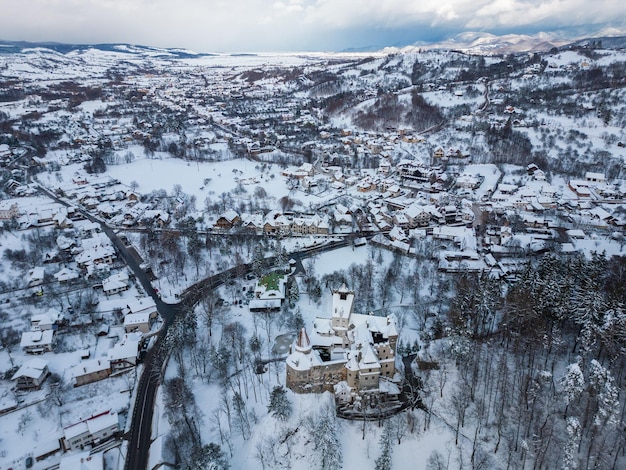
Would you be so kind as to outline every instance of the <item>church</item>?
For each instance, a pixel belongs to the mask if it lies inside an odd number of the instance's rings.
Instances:
[[[364,392],[384,392],[390,388],[391,380],[395,374],[395,354],[398,335],[393,316],[380,317],[372,315],[354,314],[353,309],[355,294],[344,285],[340,289],[332,291],[332,317],[317,317],[309,334],[305,328],[299,331],[296,339],[286,360],[286,386],[297,393],[320,393],[327,390],[346,397]]]

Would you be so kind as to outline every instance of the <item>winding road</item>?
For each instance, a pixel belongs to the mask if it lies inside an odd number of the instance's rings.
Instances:
[[[155,398],[167,356],[167,352],[164,343],[167,331],[176,316],[191,311],[198,302],[209,292],[220,286],[229,279],[246,275],[252,271],[252,264],[243,264],[205,278],[186,289],[180,296],[180,304],[166,304],[158,297],[146,275],[126,249],[124,245],[110,228],[103,226],[103,228],[151,297],[155,300],[158,310],[164,321],[155,343],[144,358],[144,368],[138,385],[130,430],[127,435],[129,442],[125,465],[125,470],[132,470],[147,469],[149,450],[151,442],[151,432]],[[341,240],[327,243],[311,249],[290,253],[291,257],[299,260],[316,255],[323,252],[345,247],[351,244],[353,237],[346,237]],[[276,261],[273,257],[265,260],[268,265],[274,265]]]
[[[143,359],[143,371],[137,386],[130,428],[125,437],[128,441],[128,447],[124,469],[129,470],[140,470],[147,469],[156,394],[168,355],[165,344],[166,333],[176,317],[191,311],[202,298],[228,280],[246,275],[252,271],[252,264],[241,264],[203,279],[184,290],[180,297],[180,303],[170,304],[163,302],[153,287],[150,279],[123,241],[118,237],[114,229],[107,224],[105,220],[95,216],[84,209],[61,198],[43,186],[39,185],[42,192],[58,203],[76,208],[89,220],[99,224],[102,230],[112,242],[118,253],[124,260],[146,292],[155,302],[158,311],[163,320],[162,326],[156,335],[156,340]],[[349,234],[338,240],[290,253],[289,256],[299,263],[304,259],[329,251],[349,246],[355,238],[364,237],[371,238],[375,233]],[[267,269],[277,264],[276,258],[266,258],[264,264]]]

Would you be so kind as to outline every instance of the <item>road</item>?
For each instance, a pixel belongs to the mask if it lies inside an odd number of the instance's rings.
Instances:
[[[137,388],[130,429],[126,436],[128,444],[125,466],[126,470],[147,469],[150,446],[155,398],[168,355],[165,344],[165,339],[169,328],[177,316],[193,310],[194,306],[209,292],[220,286],[229,279],[244,276],[252,271],[252,264],[242,264],[203,279],[183,291],[177,304],[164,303],[157,294],[145,272],[113,229],[102,219],[77,206],[73,206],[80,210],[83,215],[91,221],[100,224],[102,230],[112,242],[119,253],[149,296],[154,300],[159,314],[164,320],[161,328],[156,336],[156,340],[143,359],[143,370]],[[328,251],[348,246],[352,243],[353,239],[364,234],[355,234],[337,240],[288,254],[299,263],[304,259]],[[40,185],[43,192],[59,203],[68,206],[72,205]],[[265,263],[268,268],[276,264],[276,258],[267,258]],[[372,237],[373,233],[364,236]]]
[[[127,436],[129,443],[125,466],[126,470],[147,469],[155,398],[163,368],[167,359],[167,353],[163,344],[169,327],[177,314],[184,314],[192,310],[197,303],[209,292],[220,286],[229,279],[244,276],[252,271],[252,264],[239,265],[201,280],[188,288],[182,293],[178,304],[167,304],[158,299],[147,278],[134,259],[130,256],[122,243],[112,230],[106,228],[108,234],[114,242],[124,257],[128,256],[127,262],[139,280],[145,279],[147,290],[155,300],[160,313],[165,321],[158,335],[157,341],[144,358],[144,370],[141,376],[137,390],[130,431]],[[352,237],[347,237],[339,241],[332,242],[309,249],[291,253],[290,257],[300,260],[328,251],[348,246],[352,241]],[[268,258],[266,264],[273,265],[277,261],[273,258]]]

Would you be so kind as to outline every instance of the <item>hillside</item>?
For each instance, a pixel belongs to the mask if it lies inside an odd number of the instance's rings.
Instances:
[[[46,468],[89,457],[107,468],[123,468],[126,457],[145,452],[150,467],[174,462],[180,468],[588,468],[623,468],[626,391],[624,375],[626,176],[626,55],[621,38],[607,36],[564,45],[550,37],[498,37],[471,32],[441,47],[416,46],[375,52],[278,54],[205,54],[124,44],[84,45],[0,42],[0,404],[0,469],[35,459],[34,468]],[[146,407],[155,412],[151,430],[130,450],[132,431],[141,426]]]

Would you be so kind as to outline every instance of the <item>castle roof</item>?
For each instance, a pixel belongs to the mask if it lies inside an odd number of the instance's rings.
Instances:
[[[296,350],[305,354],[309,353],[311,350],[311,342],[305,328],[301,328],[296,339],[295,348]]]
[[[307,353],[302,352],[297,350],[297,347],[287,358],[286,362],[288,367],[294,370],[302,371],[309,370],[314,367],[322,365],[322,361],[317,351],[312,350]]]

